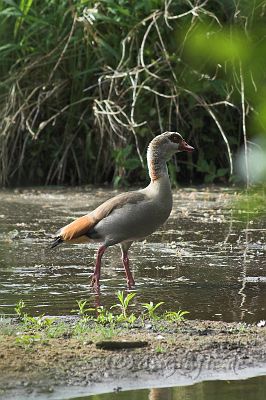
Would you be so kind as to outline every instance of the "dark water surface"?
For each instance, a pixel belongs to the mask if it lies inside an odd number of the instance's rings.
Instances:
[[[233,218],[230,203],[234,197],[233,191],[210,188],[199,190],[191,189],[174,191],[174,207],[170,218],[163,228],[142,242],[135,243],[130,253],[131,264],[136,283],[136,303],[165,301],[164,309],[173,310],[181,309],[190,311],[189,318],[253,322],[266,318],[266,243],[265,238],[266,228],[265,219],[245,223]],[[93,306],[96,298],[90,285],[89,275],[93,272],[94,257],[98,244],[86,245],[65,245],[52,250],[47,249],[51,234],[74,218],[83,215],[117,192],[108,190],[82,189],[36,189],[32,190],[0,191],[0,313],[13,314],[14,305],[21,299],[25,301],[28,313],[43,313],[51,315],[67,315],[75,308],[77,299],[88,299]],[[107,307],[115,302],[115,294],[117,290],[126,288],[119,247],[112,247],[105,253],[102,271],[100,303]]]
[[[159,388],[138,390],[112,393],[75,398],[71,400],[192,400],[190,399],[200,400],[261,400],[265,399],[266,391],[266,377],[264,376],[243,380],[211,381],[207,381],[188,386],[183,386],[168,388]]]

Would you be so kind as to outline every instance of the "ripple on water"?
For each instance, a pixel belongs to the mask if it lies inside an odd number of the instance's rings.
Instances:
[[[257,321],[265,318],[266,299],[265,294],[265,253],[266,249],[265,238],[266,230],[263,218],[248,225],[236,221],[232,216],[230,205],[233,194],[230,190],[210,189],[195,190],[185,189],[174,192],[174,205],[172,215],[162,229],[141,243],[135,243],[130,252],[130,260],[137,284],[135,290],[137,294],[135,302],[164,301],[165,309],[184,309],[190,311],[189,318]],[[29,312],[45,312],[51,315],[70,314],[78,299],[87,299],[93,304],[95,300],[95,295],[90,285],[89,277],[93,270],[98,244],[63,246],[52,251],[47,248],[52,233],[75,218],[86,213],[104,200],[116,194],[116,191],[100,190],[92,193],[92,189],[75,191],[68,189],[50,190],[38,190],[4,191],[0,193],[0,272],[1,276],[0,295],[0,312],[13,313],[14,304],[20,299],[25,300]],[[124,271],[121,265],[119,248],[109,248],[105,255],[102,270],[101,302],[107,306],[115,303],[115,291],[125,289]]]

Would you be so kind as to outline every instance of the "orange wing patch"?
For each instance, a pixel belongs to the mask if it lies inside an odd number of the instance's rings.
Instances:
[[[96,222],[94,218],[90,215],[85,215],[75,220],[61,229],[59,233],[59,236],[65,241],[70,241],[74,239],[76,239],[84,235],[90,229],[94,226]]]
[[[64,241],[71,241],[75,243],[79,243],[90,240],[86,235],[87,232],[95,226],[98,222],[107,217],[112,213],[115,209],[120,208],[127,204],[135,204],[144,200],[148,198],[143,193],[135,192],[128,192],[117,196],[108,200],[102,204],[90,213],[75,220],[58,231],[57,236],[61,238]]]

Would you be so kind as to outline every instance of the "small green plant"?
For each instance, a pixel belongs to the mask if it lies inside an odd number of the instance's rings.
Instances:
[[[29,315],[24,311],[25,305],[24,301],[20,300],[16,305],[14,309],[16,313],[20,320],[23,324],[24,329],[28,331],[38,331],[46,329],[49,329],[54,322],[56,318],[50,318],[43,315],[42,315],[35,317]]]
[[[59,323],[53,324],[46,327],[45,331],[45,335],[48,339],[57,338],[65,336],[70,337],[72,334],[71,329],[65,322],[61,322]]]
[[[163,304],[164,304],[164,302],[160,302],[156,304],[154,304],[151,300],[150,303],[143,303],[142,305],[145,310],[145,312],[146,310],[150,319],[157,319],[158,317],[159,316],[155,315],[155,311]]]
[[[133,325],[137,318],[135,314],[134,313],[130,313],[132,314],[126,316],[126,318],[122,313],[118,315],[115,318],[116,322],[118,323],[122,322],[120,323],[126,322],[132,325]]]
[[[133,305],[129,303],[131,302],[131,300],[135,297],[136,293],[132,293],[132,292],[127,294],[125,298],[124,293],[123,291],[118,291],[116,294],[119,301],[119,303],[115,304],[112,307],[111,305],[111,309],[116,307],[121,309],[121,313],[125,320],[127,320],[128,317],[127,312],[129,305]]]
[[[136,314],[131,313],[133,314],[130,314],[127,318],[127,322],[132,325],[133,325],[137,318],[135,315]]]
[[[166,350],[167,349],[163,348],[160,344],[156,346],[155,351],[155,352],[160,354],[166,352]]]
[[[86,335],[88,331],[87,319],[85,318],[80,318],[75,324],[73,328],[72,333],[74,337],[79,338],[79,339],[84,337],[84,335]]]
[[[18,344],[20,346],[27,348],[31,346],[35,343],[42,340],[42,338],[40,334],[30,335],[32,334],[25,334],[16,338],[16,344]]]
[[[109,339],[109,340],[113,338],[116,335],[117,331],[114,327],[113,325],[111,326],[107,326],[109,327],[103,326],[99,326],[97,330],[96,331],[97,336],[99,335],[101,340],[105,340]]]
[[[55,319],[56,318],[52,318],[46,317],[43,315],[35,317],[29,315],[25,313],[24,314],[21,320],[22,320],[25,330],[38,331],[46,329],[47,329],[54,323]]]
[[[23,300],[19,300],[19,301],[15,306],[14,311],[15,309],[15,312],[20,319],[23,319],[24,315],[25,317],[24,307],[25,309],[25,304]]]
[[[170,322],[181,322],[185,320],[185,315],[189,314],[189,311],[184,311],[180,310],[176,312],[174,311],[167,311],[164,316],[166,320],[168,320]]]
[[[247,327],[245,323],[241,323],[238,325],[238,329],[239,333],[245,333],[247,331]]]
[[[117,333],[119,329],[128,324],[133,325],[137,320],[139,323],[143,322],[143,313],[137,316],[134,312],[129,313],[129,307],[133,306],[132,301],[137,293],[130,293],[126,294],[122,291],[118,291],[116,294],[118,301],[108,309],[103,306],[95,308],[87,307],[87,300],[81,300],[77,301],[78,309],[73,311],[78,313],[80,317],[71,325],[58,321],[54,318],[46,317],[44,314],[36,317],[29,315],[25,312],[25,305],[22,299],[16,304],[15,311],[20,320],[19,328],[16,328],[15,332],[17,336],[16,343],[22,347],[29,348],[37,342],[45,343],[49,339],[61,337],[74,337],[83,340],[100,336],[104,338],[111,338]],[[148,303],[143,303],[142,306],[145,311],[144,319],[146,315],[150,320],[158,321],[158,328],[161,329],[160,325],[160,321],[178,322],[183,321],[189,312],[180,310],[176,312],[172,311],[165,312],[161,318],[156,315],[158,308],[165,302],[159,302],[155,304],[151,301]],[[165,351],[159,344],[154,351],[161,353]],[[118,308],[121,313],[113,314],[111,310],[113,308]],[[91,311],[96,312],[96,316],[86,314]],[[11,328],[4,329],[4,334],[8,334]],[[239,326],[240,333],[244,326]]]
[[[247,330],[247,325],[244,323],[239,323],[237,326],[229,329],[229,332],[236,334],[237,333],[245,333]]]
[[[31,317],[27,316],[26,319],[27,320],[32,324],[33,329],[39,330],[48,329],[52,326],[56,318],[47,317],[44,315],[40,315],[42,316],[35,317]]]
[[[115,317],[112,312],[111,313],[108,309],[107,311],[103,306],[99,306],[101,307],[98,307],[96,311],[97,311],[97,317],[94,319],[96,322],[104,325],[110,323],[114,323],[115,321]]]
[[[95,311],[95,308],[89,307],[90,308],[86,308],[87,302],[89,301],[85,300],[77,300],[76,302],[78,305],[78,309],[71,310],[71,312],[74,312],[81,316],[87,316],[87,313],[93,311]]]

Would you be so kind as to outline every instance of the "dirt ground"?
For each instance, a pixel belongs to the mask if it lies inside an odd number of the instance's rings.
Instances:
[[[15,336],[0,335],[0,398],[15,398],[13,393],[20,393],[19,399],[24,399],[23,395],[37,397],[36,393],[43,395],[49,393],[50,399],[58,387],[86,387],[89,393],[99,392],[101,386],[108,383],[112,390],[119,390],[124,381],[154,378],[167,380],[180,378],[195,381],[222,374],[229,374],[234,379],[253,369],[266,374],[266,327],[209,321],[185,321],[178,325],[169,323],[165,330],[159,330],[151,324],[147,324],[144,328],[134,328],[120,331],[110,340],[119,342],[128,341],[145,341],[143,348],[127,349],[111,350],[103,350],[95,346],[101,339],[89,334],[81,339],[65,336],[26,346],[17,343]]]

